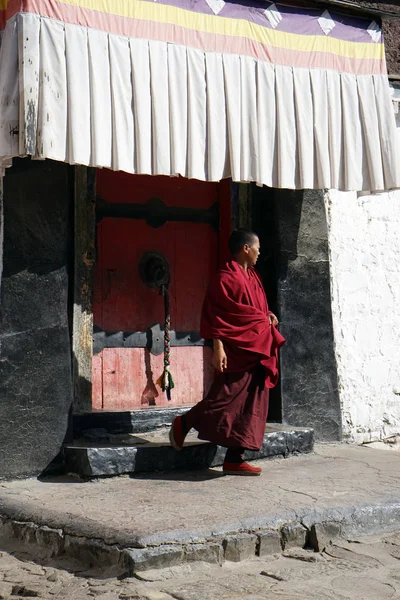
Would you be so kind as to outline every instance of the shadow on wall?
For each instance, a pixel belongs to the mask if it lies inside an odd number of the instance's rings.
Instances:
[[[141,402],[142,406],[156,406],[156,399],[159,395],[159,392],[155,385],[154,374],[151,367],[150,358],[150,353],[147,349],[145,352],[145,367],[146,385],[141,395]]]
[[[265,187],[261,187],[251,184],[252,212],[252,228],[259,236],[261,248],[261,255],[257,267],[262,278],[268,301],[269,307],[278,317],[281,322],[281,330],[285,325],[283,318],[287,318],[280,303],[278,296],[278,289],[279,281],[286,278],[289,262],[297,258],[297,243],[301,217],[303,192],[284,191],[287,196],[287,203],[291,212],[287,224],[290,234],[285,242],[285,249],[283,253],[280,236],[280,221],[277,215],[279,208],[275,206],[280,200],[280,191]],[[282,383],[279,379],[277,386],[270,391],[270,403],[268,417],[269,422],[282,422]]]

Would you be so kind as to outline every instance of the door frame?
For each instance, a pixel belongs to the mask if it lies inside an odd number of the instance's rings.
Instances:
[[[93,346],[93,306],[94,272],[96,259],[95,234],[96,169],[79,165],[74,167],[74,252],[73,285],[72,338],[72,367],[73,389],[73,413],[92,412],[92,368]]]
[[[74,395],[73,406],[73,414],[92,412],[92,371],[93,349],[93,306],[96,251],[96,169],[79,165],[74,167],[74,259],[73,282],[72,339],[72,370]],[[230,230],[239,227],[251,227],[251,188],[249,184],[231,183],[230,188],[230,202],[229,211],[225,208],[220,214],[220,220],[230,220]],[[227,244],[228,239],[221,239],[220,248]]]

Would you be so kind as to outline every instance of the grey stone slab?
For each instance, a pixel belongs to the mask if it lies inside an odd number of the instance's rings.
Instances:
[[[67,446],[64,450],[65,461],[67,470],[84,476],[93,477],[108,475],[118,475],[128,473],[150,472],[186,469],[203,469],[210,465],[216,448],[208,443],[194,446],[188,446],[178,453],[171,446],[157,446],[137,447],[133,446],[113,447],[77,447]]]
[[[291,435],[286,435],[287,454],[297,453],[301,452],[302,453],[312,452],[314,445],[314,430],[310,428],[294,429]]]
[[[64,537],[62,529],[55,530],[45,526],[42,527],[38,527],[35,536],[37,545],[42,548],[44,548],[52,555],[57,555],[61,553],[64,549]]]
[[[105,411],[81,414],[77,414],[73,416],[73,426],[75,438],[80,438],[85,430],[94,429],[102,429],[112,434],[131,433],[142,433],[151,431],[160,426],[170,425],[175,417],[187,411],[188,408],[177,407],[159,408],[155,407],[150,409],[142,409],[134,411],[109,412]]]
[[[211,543],[195,544],[190,544],[184,547],[184,560],[188,562],[199,561],[208,562],[206,563],[222,564],[223,559],[224,555],[223,548],[222,544],[215,543],[209,542]]]
[[[35,544],[37,540],[36,536],[38,528],[38,526],[31,522],[25,522],[19,521],[15,519],[3,519],[0,530],[0,534],[3,539],[9,538],[18,540],[28,545],[31,544]]]
[[[286,525],[282,527],[281,532],[282,545],[285,550],[289,548],[302,548],[305,546],[307,538],[307,530],[301,523],[295,522]]]
[[[261,557],[269,556],[275,554],[279,554],[282,550],[281,540],[281,536],[279,532],[275,530],[271,530],[269,531],[265,531],[258,534],[257,555]]]
[[[331,522],[314,523],[311,527],[308,541],[310,546],[316,551],[321,552],[335,540],[339,538],[343,535],[342,526],[340,522],[331,521]]]
[[[63,554],[80,562],[88,568],[100,568],[120,564],[121,560],[121,550],[115,545],[108,545],[100,540],[95,540],[84,537],[65,535],[63,550]]]
[[[339,521],[342,527],[343,535],[362,535],[365,531],[369,534],[378,533],[385,531],[394,531],[398,526],[400,522],[400,504],[396,498],[391,501],[387,500],[381,503],[371,503],[361,506],[349,506],[342,510],[340,516]],[[331,520],[334,521],[336,514],[332,513],[331,519],[324,519],[327,521]]]
[[[257,536],[253,534],[240,533],[235,535],[229,536],[223,542],[225,560],[233,562],[237,562],[254,557],[256,553]]]
[[[160,547],[140,549],[133,548],[124,550],[121,560],[126,574],[133,574],[142,571],[152,569],[168,567],[181,564],[184,558],[182,545],[166,545]]]
[[[226,452],[226,448],[221,447],[217,446],[214,454],[210,464],[210,467],[217,467],[223,464]],[[247,456],[246,459],[248,460]]]

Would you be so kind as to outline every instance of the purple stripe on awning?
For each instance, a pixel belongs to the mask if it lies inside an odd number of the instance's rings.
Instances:
[[[322,15],[325,9],[311,9],[275,4],[283,18],[275,30],[302,35],[325,35],[318,22],[318,18]],[[329,33],[329,37],[360,43],[374,43],[367,30],[373,19],[368,18],[356,17],[341,14],[329,9],[328,11],[336,26]],[[264,13],[271,3],[263,1],[254,1],[250,4],[243,4],[243,0],[231,0],[226,2],[218,16],[226,18],[243,19],[268,28],[272,28]],[[173,6],[198,13],[215,15],[205,0],[143,0]]]

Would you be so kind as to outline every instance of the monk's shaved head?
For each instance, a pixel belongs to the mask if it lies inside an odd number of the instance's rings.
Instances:
[[[251,246],[255,244],[258,240],[258,235],[252,231],[247,229],[239,228],[233,231],[229,239],[228,245],[230,253],[234,257],[238,255],[245,245]]]

